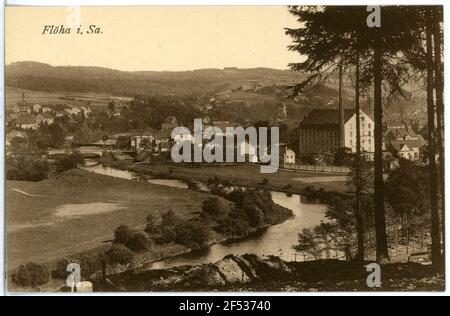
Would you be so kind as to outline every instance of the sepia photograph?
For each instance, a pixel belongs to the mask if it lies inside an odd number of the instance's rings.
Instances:
[[[326,292],[407,292],[444,293],[445,288],[444,7],[419,5],[296,5],[208,6],[5,6],[4,32],[4,189],[5,291],[10,294],[41,293],[93,294],[97,293],[212,292]],[[270,310],[270,301],[261,300],[245,307],[258,311]],[[176,308],[188,311],[189,302]]]

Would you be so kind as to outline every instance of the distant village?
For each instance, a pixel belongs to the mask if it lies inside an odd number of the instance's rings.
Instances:
[[[283,131],[280,141],[280,165],[291,168],[296,165],[316,165],[323,166],[336,164],[335,156],[341,148],[345,148],[345,154],[354,154],[356,150],[356,114],[354,110],[345,109],[340,116],[340,109],[313,109],[298,124],[298,139],[293,139]],[[109,135],[88,143],[79,142],[70,134],[65,136],[64,148],[74,148],[81,146],[97,146],[103,148],[104,153],[115,159],[133,159],[140,162],[151,162],[155,156],[170,152],[173,144],[188,140],[195,144],[192,135],[181,135],[175,139],[171,138],[172,129],[179,125],[177,117],[173,115],[166,117],[159,130],[151,128],[131,130]],[[398,168],[400,159],[406,159],[418,164],[426,163],[427,142],[426,138],[427,132],[426,120],[418,109],[405,113],[391,113],[384,119],[383,132],[383,154],[385,169]],[[7,129],[6,142],[7,154],[12,154],[12,144],[14,140],[26,141],[29,133],[36,133],[41,127],[54,125],[60,120],[78,121],[80,117],[88,118],[93,113],[89,106],[76,106],[68,103],[64,105],[43,105],[27,102],[24,93],[21,101],[14,105],[13,112],[7,116]],[[360,114],[361,156],[370,163],[374,158],[374,124],[371,114],[362,109]],[[213,126],[225,131],[227,127],[239,127],[240,123],[228,121],[213,121],[205,115],[203,122],[204,127]],[[258,151],[247,141],[237,145],[251,163],[258,163],[258,158],[249,154]],[[108,115],[120,118],[121,112],[114,108]],[[279,108],[280,116],[287,117],[286,106]]]

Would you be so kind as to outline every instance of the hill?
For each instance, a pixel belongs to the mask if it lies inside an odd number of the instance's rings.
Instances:
[[[29,90],[55,92],[83,92],[104,93],[113,95],[132,96],[138,94],[199,94],[204,95],[213,94],[228,89],[233,89],[241,86],[248,87],[258,85],[262,86],[275,85],[289,85],[301,80],[303,76],[290,71],[265,68],[243,69],[234,68],[216,69],[204,69],[189,71],[164,71],[160,72],[152,71],[139,71],[135,72],[121,71],[107,68],[83,66],[53,66],[46,64],[26,61],[13,63],[5,67],[6,85]]]

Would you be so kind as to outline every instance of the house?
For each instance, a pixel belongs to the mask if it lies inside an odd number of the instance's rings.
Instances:
[[[39,126],[36,121],[36,117],[34,115],[30,114],[21,114],[23,115],[19,115],[16,120],[16,126],[17,126],[23,129],[37,129]]]
[[[25,140],[27,137],[26,133],[22,131],[16,130],[12,130],[12,131],[6,134],[6,138],[5,141],[6,146],[10,146],[13,139],[15,138],[19,138]]]
[[[296,162],[296,157],[295,152],[287,147],[287,145],[284,145],[280,144],[280,161],[284,164],[295,164]]]
[[[34,113],[39,113],[41,110],[42,106],[38,104],[34,104],[32,107]]]
[[[63,117],[67,115],[67,112],[63,110],[58,110],[57,112],[56,110],[55,117]]]
[[[83,111],[78,108],[72,105],[69,105],[69,107],[65,109],[65,113],[66,112],[71,115],[76,115],[82,112]]]
[[[392,153],[394,157],[407,159],[409,160],[416,161],[420,160],[420,152],[422,147],[426,145],[427,142],[425,140],[420,134],[416,134],[412,129],[396,129],[387,131],[384,137],[386,145],[385,145],[387,150]]]
[[[394,157],[408,159],[406,160],[419,161],[420,159],[420,155],[421,149],[426,143],[422,140],[392,140],[388,146],[388,150],[392,153]]]
[[[48,107],[42,107],[42,113],[48,113],[52,112],[52,109]]]
[[[412,129],[396,129],[392,130],[388,130],[385,134],[385,139],[388,143],[393,140],[418,140],[419,138],[423,139],[421,135],[417,135]]]
[[[391,116],[389,117],[384,119],[383,125],[382,127],[384,131],[391,130],[401,129],[405,129],[408,127],[406,123],[401,119],[400,115],[395,115],[391,113]]]
[[[51,125],[54,121],[54,120],[53,116],[49,113],[41,113],[36,116],[36,123],[39,124],[44,124]]]
[[[348,109],[344,110],[344,118],[343,122],[344,126],[344,147],[340,143],[339,109],[314,109],[299,123],[299,155],[310,155],[320,153],[336,153],[340,147],[350,148],[351,152],[356,152],[356,114],[354,110]],[[371,117],[361,110],[360,114],[361,152],[374,153],[374,123]]]

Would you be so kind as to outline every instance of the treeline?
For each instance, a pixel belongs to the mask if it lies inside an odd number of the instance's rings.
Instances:
[[[444,182],[443,105],[442,25],[443,19],[442,6],[375,6],[369,13],[366,6],[292,6],[288,9],[302,25],[298,28],[290,28],[285,31],[294,41],[288,48],[308,57],[304,62],[291,64],[291,69],[309,74],[308,78],[294,87],[294,94],[298,94],[310,85],[331,77],[337,77],[339,81],[338,101],[342,105],[342,84],[345,76],[354,81],[356,121],[360,122],[359,114],[361,94],[371,94],[373,102],[375,151],[374,156],[373,198],[374,222],[377,261],[381,263],[389,262],[388,243],[386,228],[386,190],[383,175],[382,137],[383,110],[387,104],[400,96],[405,96],[404,86],[421,84],[426,87],[428,118],[428,191],[430,204],[427,211],[431,218],[432,262],[436,272],[443,272],[445,255],[441,243],[445,245],[444,222]],[[361,136],[360,126],[356,123],[356,174],[355,214],[356,228],[357,260],[364,260],[364,219],[362,213],[362,198],[360,146]],[[436,164],[436,153],[439,153],[439,171]]]

